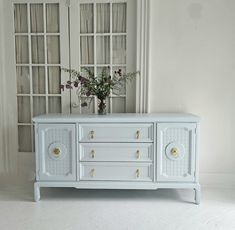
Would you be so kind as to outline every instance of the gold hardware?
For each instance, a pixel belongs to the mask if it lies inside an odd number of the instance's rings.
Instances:
[[[94,130],[92,130],[91,132],[90,130],[91,139],[93,139],[95,134]]]
[[[171,149],[171,155],[175,157],[177,157],[179,155],[179,151],[178,148],[175,147]]]
[[[94,160],[95,156],[95,150],[91,150],[91,158],[93,158]]]
[[[136,158],[139,159],[140,159],[140,151],[138,149],[136,152]]]
[[[55,156],[59,156],[61,151],[60,150],[59,148],[54,148],[53,152]]]
[[[136,171],[136,177],[139,178],[140,176],[140,170],[138,168]]]
[[[140,137],[140,131],[138,129],[136,132],[136,138],[139,139]]]
[[[95,169],[92,169],[90,172],[91,177],[94,177],[95,175]]]

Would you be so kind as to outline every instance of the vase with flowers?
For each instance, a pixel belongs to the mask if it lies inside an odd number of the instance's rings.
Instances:
[[[64,90],[64,88],[69,89],[76,89],[78,97],[85,97],[86,100],[81,104],[82,107],[90,105],[89,100],[91,100],[91,96],[96,96],[98,100],[98,114],[103,115],[101,114],[106,114],[106,98],[110,96],[112,90],[115,90],[115,93],[118,93],[123,88],[124,84],[133,80],[139,72],[134,72],[123,74],[121,68],[114,72],[112,77],[110,74],[110,68],[104,67],[101,72],[102,73],[95,76],[93,71],[88,68],[83,68],[84,72],[80,72],[76,70],[72,69],[62,68],[63,71],[68,72],[71,76],[71,80],[67,81],[65,85],[61,85],[61,89]]]

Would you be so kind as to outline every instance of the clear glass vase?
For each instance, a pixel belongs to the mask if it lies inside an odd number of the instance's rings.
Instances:
[[[98,114],[101,115],[105,115],[107,113],[106,110],[106,100],[103,98],[98,98],[99,102],[98,103]]]

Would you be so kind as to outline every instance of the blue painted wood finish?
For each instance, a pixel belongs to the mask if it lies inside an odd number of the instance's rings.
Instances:
[[[35,201],[40,200],[40,187],[71,187],[93,189],[147,189],[170,188],[186,188],[195,190],[195,203],[200,204],[200,185],[198,179],[198,132],[200,118],[192,114],[172,113],[158,113],[154,114],[119,114],[97,115],[71,115],[55,114],[43,115],[33,118],[35,125],[36,163]]]

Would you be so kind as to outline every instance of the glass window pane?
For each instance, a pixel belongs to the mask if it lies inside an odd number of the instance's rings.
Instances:
[[[32,67],[32,73],[33,89],[33,93],[36,94],[45,94],[46,90],[45,92],[45,68],[43,67]]]
[[[18,64],[28,64],[29,62],[29,52],[28,41],[28,37],[26,36],[16,36],[15,39],[15,46],[16,62]]]
[[[44,37],[42,36],[32,36],[31,39],[32,39],[31,43],[32,41],[32,63],[37,64],[41,64],[45,63],[44,45]]]
[[[16,67],[17,84],[17,93],[28,94],[30,93],[30,82],[29,71],[29,67]]]
[[[108,3],[98,3],[97,5],[96,3],[97,17],[97,23],[96,27],[97,29],[97,33],[109,33],[110,31],[110,4]]]
[[[112,27],[113,33],[125,33],[126,31],[126,26],[127,22],[126,13],[127,6],[126,3],[115,3],[113,4],[112,5]]]
[[[34,97],[33,98],[33,116],[36,116],[41,114],[45,114],[46,112],[46,98],[42,96],[36,96]]]
[[[117,88],[113,89],[113,94],[116,95],[125,95],[126,93],[126,82],[121,82],[121,83]],[[115,71],[119,71],[121,68],[121,73],[124,74],[126,73],[126,68],[124,67],[115,67],[117,66],[113,67],[113,74]]]
[[[50,64],[59,64],[60,62],[60,43],[59,36],[47,36],[47,62]]]
[[[109,78],[110,74],[110,68],[108,67],[97,67],[97,76],[100,77],[101,77],[103,73],[104,76],[108,76]]]
[[[93,4],[80,4],[80,33],[92,33],[94,32],[94,28],[93,9]]]
[[[18,33],[26,33],[28,32],[28,28],[27,11],[27,4],[14,4],[14,18],[15,32]]]
[[[61,113],[61,97],[57,97],[51,96],[53,97],[49,97],[48,100],[48,107],[49,113]]]
[[[44,24],[43,19],[43,4],[30,4],[30,11],[31,27],[31,32],[34,33],[44,32],[43,25]]]
[[[60,68],[58,67],[48,67],[48,93],[51,94],[59,94],[61,93],[60,86],[61,82],[60,73]]]
[[[31,112],[30,101],[30,97],[28,96],[20,96],[17,98],[18,106],[18,122],[21,123],[31,123],[31,115],[30,110]]]
[[[97,64],[110,64],[110,37],[108,36],[98,36],[97,39]]]
[[[112,112],[115,113],[125,113],[126,111],[125,106],[126,108],[125,103],[125,98],[123,97],[124,98],[114,97],[116,98],[112,98]]]
[[[81,60],[81,64],[94,64],[94,40],[93,36],[82,36],[80,40]]]
[[[60,28],[59,19],[59,4],[46,4],[46,18],[47,32],[50,33],[55,33],[59,32],[59,26]]]
[[[19,148],[19,152],[30,152],[32,151],[32,147],[31,132],[31,126],[19,126],[18,129],[18,138]]]
[[[94,98],[92,97],[88,98],[90,99],[85,98],[81,98],[81,103],[87,102],[88,106],[84,107],[81,107],[81,113],[84,114],[91,114],[95,112],[94,107]]]
[[[94,75],[94,67],[81,67],[81,70],[82,76],[87,77],[89,76],[89,72],[88,71],[92,72],[90,73]]]
[[[126,64],[126,36],[113,36],[113,63],[116,64]]]

